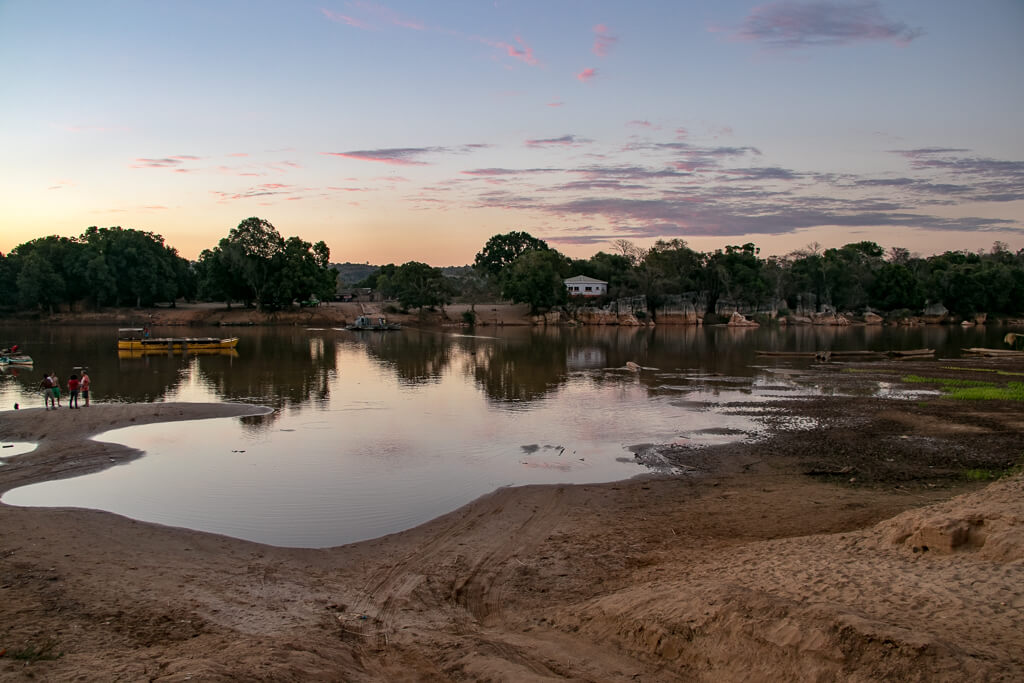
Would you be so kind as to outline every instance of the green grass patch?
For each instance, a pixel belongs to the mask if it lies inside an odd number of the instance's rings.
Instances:
[[[949,392],[951,397],[960,400],[999,400],[1024,401],[1024,383],[1018,382],[1012,382],[1004,387],[993,386],[989,387],[963,387],[954,389]]]
[[[970,481],[992,481],[998,479],[1002,476],[1002,472],[999,470],[977,468],[964,470],[963,477]]]
[[[1024,382],[1010,382],[1003,387],[993,382],[953,378],[936,378],[913,375],[908,375],[901,378],[906,383],[919,383],[938,384],[949,397],[960,400],[1001,400],[1024,401]]]
[[[914,383],[927,383],[938,384],[947,390],[956,388],[971,387],[993,387],[997,386],[995,383],[986,381],[951,378],[945,378],[927,377],[916,375],[907,375],[901,378],[903,382]]]
[[[979,468],[974,468],[963,470],[963,477],[970,481],[994,481],[1006,477],[1018,475],[1024,472],[1024,459],[1022,459],[1014,465],[1003,469]]]
[[[942,369],[958,371],[973,372],[985,372],[1005,376],[1024,376],[1024,372],[1016,372],[987,368],[974,368],[951,366],[944,366]]]

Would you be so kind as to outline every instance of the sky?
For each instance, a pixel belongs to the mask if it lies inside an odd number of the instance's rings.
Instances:
[[[186,258],[195,258],[249,216],[268,219],[283,236],[326,241],[334,262],[467,264],[492,235],[522,229],[573,258],[586,258],[625,239],[640,247],[677,238],[702,251],[753,241],[767,255],[867,240],[925,255],[951,250],[988,250],[997,240],[1016,250],[1024,248],[1024,2],[1020,0],[846,0],[765,2],[666,0],[280,0],[108,0],[100,1],[0,0],[0,253],[44,235],[78,236],[89,226],[120,226],[159,233]]]

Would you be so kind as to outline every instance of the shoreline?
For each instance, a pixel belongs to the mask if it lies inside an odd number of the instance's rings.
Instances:
[[[0,679],[108,679],[426,680],[571,678],[581,680],[741,680],[757,673],[766,680],[820,677],[1011,680],[1024,674],[1024,538],[1024,479],[1019,475],[986,486],[874,482],[859,488],[804,474],[808,461],[794,444],[822,450],[807,434],[780,434],[764,443],[674,455],[700,473],[690,477],[648,477],[607,484],[502,488],[431,522],[398,534],[329,549],[278,548],[202,532],[149,524],[94,510],[0,507],[0,594],[7,622],[0,626]],[[39,442],[39,448],[0,465],[0,490],[136,457],[126,446],[81,439],[110,429],[159,421],[252,415],[261,409],[245,404],[99,404],[72,413],[39,408],[3,413],[0,439]],[[822,399],[820,416],[838,420],[826,436],[844,436],[857,451],[856,433],[893,420],[911,434],[948,437],[951,451],[974,448],[975,438],[1013,440],[1022,432],[1016,410],[938,405],[939,416],[915,415],[913,406],[876,399],[859,402],[860,418],[848,425],[849,404]],[[43,651],[35,660],[12,656]]]

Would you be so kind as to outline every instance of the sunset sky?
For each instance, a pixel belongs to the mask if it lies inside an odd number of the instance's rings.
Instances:
[[[647,247],[657,239],[681,238],[700,251],[753,241],[767,254],[782,254],[816,241],[827,248],[865,239],[926,255],[950,249],[986,250],[997,240],[1024,249],[1024,3],[1020,0],[781,1],[597,0],[305,0],[101,1],[0,0],[0,253],[44,234],[79,235],[88,225],[129,227],[158,232],[185,257],[194,258],[250,215],[266,218],[284,235],[327,241],[334,261],[465,265],[493,234],[523,229],[570,256],[587,257],[623,238]]]

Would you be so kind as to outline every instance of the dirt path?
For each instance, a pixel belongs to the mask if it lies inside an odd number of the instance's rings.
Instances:
[[[1021,456],[1024,430],[1019,404],[897,401],[867,397],[787,403],[787,413],[815,426],[809,431],[778,428],[769,440],[700,451],[665,448],[664,456],[692,469],[693,475],[584,486],[502,488],[434,521],[400,534],[328,550],[285,549],[133,521],[100,511],[0,507],[0,680],[204,680],[503,681],[844,680],[1020,680],[1024,675],[1024,484],[1019,475],[987,486],[962,482],[963,466],[1003,467]],[[0,490],[54,476],[67,476],[138,455],[115,444],[81,443],[81,437],[114,427],[160,420],[243,415],[252,407],[225,405],[100,405],[72,413],[29,409],[0,415],[0,440],[39,440],[39,450],[0,465]],[[860,374],[835,381],[871,382]]]

